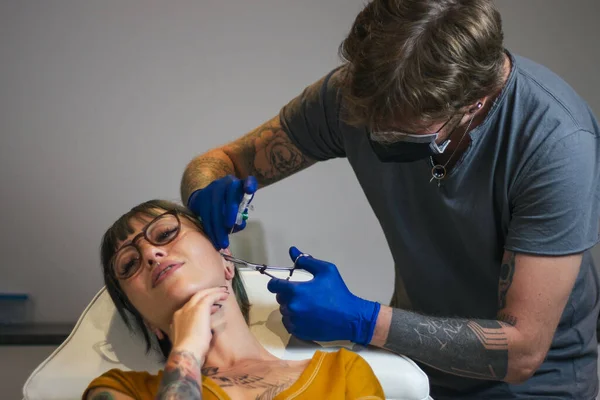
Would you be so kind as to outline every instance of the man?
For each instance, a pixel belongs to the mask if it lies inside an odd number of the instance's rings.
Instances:
[[[297,265],[316,275],[312,281],[301,283],[272,279],[267,287],[276,294],[287,330],[306,340],[347,340],[380,347],[415,359],[430,377],[432,397],[469,399],[548,398],[594,399],[598,390],[596,325],[599,308],[598,278],[589,250],[598,241],[599,153],[598,137],[600,129],[588,106],[565,82],[544,67],[504,50],[500,15],[489,0],[373,0],[360,12],[340,50],[346,62],[312,85],[283,108],[279,115],[237,140],[193,159],[187,167],[182,180],[182,199],[202,220],[217,249],[226,247],[242,192],[253,193],[252,178],[262,187],[287,177],[319,161],[346,156],[384,231],[394,259],[396,272],[395,292],[389,307],[354,296],[348,291],[335,266],[291,248],[290,255]]]

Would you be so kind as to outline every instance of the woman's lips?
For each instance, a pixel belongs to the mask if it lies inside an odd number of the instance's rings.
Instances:
[[[183,264],[184,263],[174,263],[170,264],[165,268],[159,272],[156,278],[153,283],[153,288],[157,286],[175,271],[180,268]]]

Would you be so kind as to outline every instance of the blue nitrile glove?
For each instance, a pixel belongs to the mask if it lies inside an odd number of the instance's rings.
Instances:
[[[268,291],[277,294],[277,301],[280,305],[283,323],[288,332],[297,337],[304,340],[323,341],[348,340],[363,345],[369,344],[372,338],[380,307],[379,303],[360,298],[352,294],[347,287],[334,264],[308,256],[304,256],[297,259],[296,266],[309,272],[314,276],[312,280],[303,282],[288,281],[283,279],[272,278],[268,284]],[[301,253],[296,247],[291,247],[289,253],[292,260],[296,260]]]
[[[190,195],[187,206],[195,214],[199,217],[203,224],[204,230],[216,249],[219,250],[229,247],[229,240],[228,236],[234,226],[238,209],[244,193],[252,194],[256,192],[257,188],[257,182],[255,177],[250,176],[243,181],[233,176],[229,175],[212,182],[204,188],[195,191]],[[246,224],[245,219],[241,225],[236,225],[233,231],[236,232],[245,228]]]

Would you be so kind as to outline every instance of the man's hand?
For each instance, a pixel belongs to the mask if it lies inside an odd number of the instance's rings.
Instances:
[[[277,299],[283,319],[283,323],[289,333],[301,339],[319,341],[349,340],[353,342],[366,345],[370,342],[381,304],[365,300],[352,294],[348,289],[334,264],[316,259],[302,253],[294,246],[290,250],[290,256],[297,268],[303,269],[315,276],[312,280],[305,282],[295,282],[274,278],[268,283],[268,290],[277,294]]]
[[[228,236],[231,231],[236,232],[244,229],[246,223],[244,220],[240,226],[235,225],[238,208],[244,194],[254,194],[257,189],[257,181],[253,176],[249,176],[243,181],[228,174],[227,176],[216,180],[211,183],[206,187],[195,191],[191,195],[188,202],[188,208],[198,216],[202,222],[205,232],[217,250],[219,250],[229,247],[229,238]]]

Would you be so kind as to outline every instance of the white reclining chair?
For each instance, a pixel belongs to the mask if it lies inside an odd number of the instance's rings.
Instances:
[[[146,355],[143,339],[130,333],[119,316],[105,288],[102,288],[92,300],[80,317],[75,327],[64,343],[33,371],[23,388],[24,400],[79,399],[87,386],[94,378],[113,368],[155,373],[162,368],[158,355],[151,353]],[[294,360],[311,358],[315,350],[334,351],[343,346],[360,354],[371,366],[382,385],[387,399],[418,400],[429,399],[429,381],[424,372],[410,359],[373,347],[365,347],[346,342],[315,343],[302,341],[291,336],[284,328],[275,295],[265,289],[269,278],[256,271],[239,269],[251,304],[250,315],[250,329],[268,351],[280,358]],[[294,271],[294,280],[307,280],[313,278],[306,271]],[[234,254],[247,254],[249,260],[256,259],[256,254],[248,254],[252,250],[240,248]],[[247,230],[254,230],[254,238],[261,235],[250,225]]]

